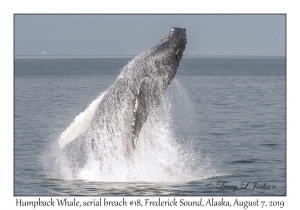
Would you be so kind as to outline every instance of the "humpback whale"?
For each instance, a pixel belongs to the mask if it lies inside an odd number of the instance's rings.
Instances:
[[[58,141],[61,149],[80,135],[87,134],[86,140],[90,143],[92,148],[96,150],[97,146],[109,146],[110,139],[115,138],[121,139],[121,143],[131,145],[135,149],[137,145],[138,138],[144,124],[151,113],[160,103],[163,95],[176,73],[186,45],[186,29],[173,27],[167,36],[166,36],[155,46],[139,55],[126,65],[112,86],[98,98],[92,101],[87,109],[83,113],[76,117],[74,121],[61,135]],[[84,118],[84,124],[82,123]]]

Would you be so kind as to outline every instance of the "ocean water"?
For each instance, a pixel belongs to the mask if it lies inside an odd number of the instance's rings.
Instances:
[[[107,154],[106,159],[91,159],[82,146],[85,138],[79,138],[63,149],[59,148],[57,142],[61,135],[81,113],[86,114],[91,101],[96,99],[112,85],[124,67],[131,59],[123,58],[81,59],[16,59],[14,66],[14,195],[72,196],[76,195],[97,196],[137,196],[141,195],[154,196],[194,196],[243,196],[250,195],[259,196],[286,195],[286,64],[284,58],[263,58],[183,58],[175,78],[169,87],[158,110],[145,124],[141,132],[136,149],[126,157],[114,152],[120,150],[119,145],[108,147],[115,139],[108,143],[104,142],[101,152]],[[89,126],[87,122],[83,120],[82,125]]]

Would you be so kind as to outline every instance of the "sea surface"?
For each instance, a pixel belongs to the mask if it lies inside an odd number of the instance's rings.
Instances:
[[[78,169],[78,176],[70,175],[73,166],[68,160],[83,151],[72,151],[72,157],[60,158],[63,153],[56,145],[61,133],[65,131],[77,116],[87,108],[89,104],[112,85],[124,67],[131,59],[127,58],[59,59],[15,59],[14,64],[14,195],[19,196],[73,196],[77,195],[94,196],[246,196],[282,196],[286,194],[286,58],[245,58],[183,58],[181,62],[175,78],[169,87],[165,97],[169,108],[164,114],[172,116],[169,125],[160,127],[165,131],[152,129],[146,131],[158,139],[152,141],[170,142],[163,148],[145,148],[146,142],[139,140],[136,152],[144,156],[136,159],[132,158],[127,163],[105,162],[110,167],[100,168],[101,162],[83,163]],[[167,137],[159,132],[168,133]],[[173,139],[167,139],[169,134]]]

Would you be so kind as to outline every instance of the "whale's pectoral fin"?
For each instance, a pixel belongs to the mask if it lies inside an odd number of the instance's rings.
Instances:
[[[133,148],[137,147],[136,146],[138,137],[141,129],[144,123],[146,122],[147,118],[147,110],[146,99],[145,94],[147,90],[146,87],[147,85],[145,81],[143,81],[140,85],[140,87],[133,101],[133,114],[132,133],[132,138]]]

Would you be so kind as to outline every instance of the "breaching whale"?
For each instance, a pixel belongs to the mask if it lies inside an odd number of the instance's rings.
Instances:
[[[186,29],[173,27],[168,35],[163,38],[157,45],[141,54],[135,58],[125,66],[115,82],[106,92],[102,93],[100,97],[90,103],[89,107],[75,118],[73,122],[61,135],[58,141],[61,148],[68,144],[79,136],[88,133],[86,138],[93,149],[98,146],[105,146],[104,142],[108,142],[112,138],[120,137],[123,143],[127,144],[131,142],[134,149],[136,147],[138,138],[141,130],[148,117],[151,113],[159,104],[165,91],[172,80],[175,76],[186,45]]]

